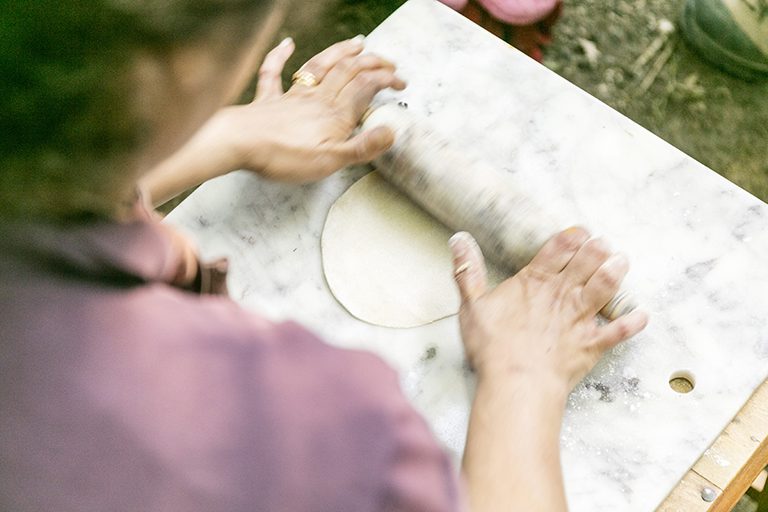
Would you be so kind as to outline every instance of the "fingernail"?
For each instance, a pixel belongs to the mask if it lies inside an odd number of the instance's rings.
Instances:
[[[350,39],[351,42],[356,45],[361,45],[363,44],[365,40],[365,36],[361,34],[358,35]]]
[[[465,240],[465,232],[458,232],[453,235],[450,238],[448,242],[449,245],[452,249],[458,247],[462,240]]]
[[[601,237],[593,237],[590,241],[595,247],[606,252],[611,253],[612,251],[611,245],[609,243],[606,239],[600,236]]]
[[[280,47],[284,47],[289,45],[293,43],[293,41],[292,37],[287,37],[281,41],[279,45]]]
[[[609,268],[625,268],[629,266],[629,261],[625,254],[617,253],[609,257],[607,261],[602,265]]]
[[[465,255],[469,252],[473,242],[473,239],[469,233],[465,232],[457,232],[449,239],[448,244],[453,254],[458,257]]]
[[[395,140],[395,134],[393,130],[388,127],[384,126],[379,126],[375,128],[374,127],[373,132],[375,135],[374,141],[378,148],[384,149],[384,150],[389,148],[394,144]]]
[[[650,317],[649,313],[645,310],[641,309],[635,309],[625,315],[628,319],[632,321],[637,323],[639,331],[640,331],[646,328],[650,321]]]
[[[629,260],[628,256],[624,253],[616,253],[615,256],[617,260],[617,261],[621,261],[623,263],[628,265],[629,264]]]

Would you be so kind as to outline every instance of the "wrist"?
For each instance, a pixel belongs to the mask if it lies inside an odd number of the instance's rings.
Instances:
[[[153,203],[159,205],[181,193],[210,179],[220,176],[238,168],[236,155],[231,143],[226,142],[233,137],[228,133],[230,120],[225,116],[220,115],[220,111],[207,121],[191,138],[185,145],[142,177],[141,181]]]
[[[206,166],[208,173],[206,179],[214,178],[245,167],[247,148],[240,142],[241,136],[237,121],[238,107],[225,107],[216,112],[195,136],[193,142],[190,146],[200,148],[197,155],[210,163]]]
[[[268,166],[274,149],[265,129],[266,125],[263,121],[263,117],[253,105],[236,105],[223,108],[210,120],[211,135],[216,137],[219,142],[218,147],[222,153],[222,158],[226,163],[227,170],[220,174],[225,174],[234,170],[245,169],[260,174],[264,173]]]
[[[487,368],[477,372],[477,387],[489,387],[501,391],[511,391],[518,395],[528,398],[541,400],[563,410],[570,393],[570,387],[566,381],[549,371],[543,369],[531,370]]]

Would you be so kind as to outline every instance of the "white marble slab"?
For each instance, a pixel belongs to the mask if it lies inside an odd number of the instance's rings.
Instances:
[[[603,104],[433,0],[411,0],[369,36],[366,47],[395,61],[409,86],[405,92],[382,94],[378,101],[405,100],[410,109],[430,118],[448,136],[483,154],[487,161],[523,180],[533,193],[627,252],[634,266],[627,282],[653,317],[647,331],[610,353],[570,397],[562,434],[563,465],[569,503],[572,511],[652,511],[733,416],[768,373],[768,299],[768,206]],[[322,275],[319,239],[329,205],[366,169],[348,169],[318,184],[300,187],[267,183],[247,173],[235,173],[202,186],[169,216],[169,220],[194,234],[206,258],[224,254],[231,258],[230,288],[235,299],[246,307],[273,317],[299,320],[340,346],[361,347],[380,354],[401,372],[405,392],[428,419],[439,439],[457,458],[462,451],[472,384],[462,356],[456,321],[453,317],[419,329],[399,330],[370,326],[351,317],[330,295]],[[696,387],[690,394],[677,394],[668,386],[670,375],[682,369],[695,375]]]

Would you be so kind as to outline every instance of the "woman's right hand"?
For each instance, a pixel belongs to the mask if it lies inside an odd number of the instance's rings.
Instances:
[[[488,289],[483,257],[474,239],[467,233],[457,233],[451,240],[456,280],[462,300],[460,315],[462,336],[468,360],[481,378],[506,378],[518,376],[545,385],[553,385],[565,395],[591,370],[605,351],[642,330],[647,325],[648,315],[638,310],[601,326],[596,320],[597,313],[616,293],[629,267],[625,256],[611,253],[601,239],[591,239],[588,232],[580,228],[571,228],[556,235],[546,243],[530,264],[492,290]]]
[[[294,41],[286,39],[266,56],[260,70],[256,97],[252,103],[227,107],[217,111],[182,148],[143,178],[143,185],[155,204],[160,204],[186,189],[237,169],[248,169],[270,179],[298,183],[316,181],[348,165],[370,161],[388,149],[394,141],[394,133],[389,128],[381,127],[355,133],[356,128],[374,96],[385,88],[404,89],[405,83],[395,75],[395,65],[377,55],[363,54],[364,40],[359,37],[332,45],[308,61],[301,69],[316,80],[316,84],[296,83],[285,93],[282,87],[282,74],[285,63],[294,51]]]
[[[362,54],[365,39],[358,37],[332,45],[302,65],[301,71],[316,83],[295,82],[287,92],[282,89],[282,69],[294,50],[294,42],[286,40],[268,54],[260,70],[256,97],[251,104],[229,107],[220,113],[226,120],[226,129],[235,159],[234,167],[249,169],[273,180],[295,182],[316,181],[348,165],[369,162],[390,147],[394,141],[394,133],[385,127],[354,133],[373,98],[379,91],[389,88],[401,90],[407,85],[396,76],[394,64],[375,54]]]

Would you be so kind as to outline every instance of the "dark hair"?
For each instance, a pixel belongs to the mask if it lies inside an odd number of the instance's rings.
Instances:
[[[142,138],[142,127],[129,114],[128,100],[132,85],[125,79],[127,68],[138,51],[159,52],[200,37],[223,15],[240,11],[252,25],[258,12],[273,2],[265,0],[0,0],[0,135],[0,215],[29,214],[33,204],[54,200],[54,195],[74,193],[69,188],[96,186],[99,171],[95,166],[130,150]]]

